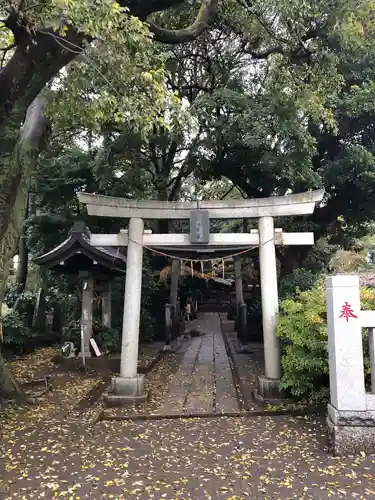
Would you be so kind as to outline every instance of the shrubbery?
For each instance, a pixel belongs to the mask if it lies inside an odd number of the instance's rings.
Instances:
[[[100,350],[105,354],[117,354],[121,352],[121,329],[117,328],[105,328],[99,321],[95,321],[93,325],[93,337],[97,343]],[[73,342],[76,349],[80,350],[81,344],[81,333],[80,320],[70,322],[63,328],[63,342],[68,341]]]
[[[121,328],[105,328],[99,321],[95,321],[93,325],[93,337],[96,341],[100,350],[104,353],[117,354],[121,352],[122,333]],[[65,326],[63,330],[63,342],[68,341],[73,342],[76,348],[80,350],[81,340],[81,333],[80,320],[72,321]],[[153,322],[150,316],[149,318],[144,313],[141,318],[140,335],[140,342],[150,342],[153,338]]]
[[[324,401],[328,396],[329,390],[327,336],[325,290],[323,281],[319,281],[311,290],[297,292],[296,297],[285,299],[281,304],[281,311],[278,329],[278,335],[283,342],[283,348],[282,365],[283,369],[282,386],[294,397],[301,400]],[[367,288],[361,288],[361,309],[375,309],[375,291]],[[369,369],[368,348],[364,350],[365,368]],[[368,333],[364,332],[364,346],[367,346],[366,337]]]
[[[3,340],[3,344],[2,348],[6,356],[15,355],[21,355],[33,350],[33,334],[30,328],[25,323],[21,315],[16,312],[11,310],[2,317]]]
[[[121,332],[117,329],[112,329],[106,328],[102,326],[97,326],[94,331],[94,337],[99,347],[103,352],[111,354],[118,354],[121,350]]]
[[[308,290],[312,288],[319,278],[319,274],[311,270],[303,268],[299,268],[295,270],[294,269],[293,273],[286,276],[280,280],[279,289],[279,296],[282,300],[290,297],[294,297],[300,291],[304,291]]]
[[[31,292],[25,292],[19,293],[16,286],[13,286],[8,288],[4,299],[4,303],[19,314],[25,324],[31,329],[35,306],[37,301],[36,295]]]

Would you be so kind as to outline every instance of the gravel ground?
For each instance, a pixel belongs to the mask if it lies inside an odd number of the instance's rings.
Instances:
[[[103,421],[90,428],[89,421],[95,408],[80,414],[77,410],[77,403],[100,381],[100,377],[81,373],[65,373],[58,377],[55,388],[41,397],[37,406],[26,408],[9,408],[1,418],[2,439],[0,446],[0,498],[35,499],[47,498],[90,499],[195,499],[302,499],[351,498],[368,499],[375,498],[375,457],[334,458],[327,453],[324,421],[313,417],[296,417],[204,418],[133,422]],[[155,390],[153,398],[147,406],[151,411],[162,401],[166,385],[177,366],[171,355],[162,359],[148,377]],[[30,367],[31,372],[40,372],[40,367],[50,365],[42,361],[43,355],[33,356],[39,368]]]
[[[352,498],[369,499],[375,496],[374,457],[334,458],[325,452],[325,433],[323,423],[309,418],[261,417],[242,419],[233,418],[168,420],[145,422],[101,422],[91,430],[72,415],[62,421],[45,419],[44,424],[24,429],[16,428],[8,434],[4,444],[4,467],[3,490],[4,498],[50,498],[65,497],[70,499],[133,498],[140,499],[159,498],[174,499],[299,499]]]

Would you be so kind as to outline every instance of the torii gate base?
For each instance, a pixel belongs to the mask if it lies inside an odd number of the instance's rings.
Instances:
[[[310,245],[314,242],[313,233],[284,233],[274,228],[274,217],[309,214],[313,212],[315,205],[323,198],[323,190],[288,196],[226,202],[202,202],[200,208],[204,212],[200,218],[195,205],[190,203],[182,203],[128,200],[84,193],[79,194],[79,200],[87,205],[88,214],[98,216],[130,218],[128,233],[123,232],[118,235],[91,235],[91,244],[95,246],[128,246],[124,305],[120,376],[113,379],[110,393],[106,396],[109,404],[131,404],[146,400],[143,377],[137,373],[139,329],[141,300],[143,245],[149,248],[175,246],[188,247],[192,244],[208,251],[212,248],[233,246],[244,247],[259,246],[265,366],[265,375],[259,379],[258,396],[262,401],[276,401],[280,399],[280,388],[281,366],[279,340],[276,334],[278,318],[278,292],[275,244]],[[198,221],[190,235],[184,234],[148,234],[144,229],[144,219],[191,219],[195,217]],[[209,234],[208,216],[217,219],[258,218],[258,231],[248,233],[234,234],[223,233]]]

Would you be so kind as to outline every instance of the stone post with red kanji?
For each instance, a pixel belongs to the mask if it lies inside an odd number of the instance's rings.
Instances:
[[[364,371],[362,345],[362,329],[359,317],[360,313],[360,302],[359,279],[358,275],[338,275],[326,278],[326,292],[328,336],[329,367],[331,404],[338,410],[362,410],[366,409],[365,396]]]
[[[375,394],[366,393],[363,352],[362,328],[375,326],[375,311],[360,311],[360,291],[358,275],[337,275],[326,278],[326,294],[330,391],[330,403],[328,407],[328,424],[330,448],[336,454],[348,454],[360,452],[375,452]]]

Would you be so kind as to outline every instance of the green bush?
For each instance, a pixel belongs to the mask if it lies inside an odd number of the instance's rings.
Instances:
[[[140,342],[145,343],[149,343],[153,341],[155,337],[155,321],[151,314],[149,310],[144,307],[141,312],[140,323]]]
[[[320,281],[310,290],[297,292],[296,298],[287,298],[281,304],[281,313],[278,328],[278,335],[283,342],[282,369],[283,367],[282,385],[293,397],[300,400],[324,401],[328,398],[329,390],[327,336],[325,292],[324,283]],[[375,291],[367,288],[361,288],[361,309],[375,309]],[[369,369],[368,353],[364,351],[366,369]]]
[[[119,330],[111,328],[106,328],[101,326],[97,326],[94,330],[94,337],[97,343],[99,348],[102,352],[107,353],[113,354],[121,352],[121,335]]]
[[[33,334],[31,330],[26,326],[20,314],[14,311],[10,311],[2,317],[3,339],[3,348],[6,356],[17,355],[21,355],[30,352],[34,349]]]
[[[105,328],[98,322],[94,322],[93,327],[93,336],[97,343],[100,350],[104,353],[121,353],[121,332],[116,328]],[[75,321],[71,321],[64,327],[63,332],[62,342],[68,341],[72,342],[79,351],[81,347],[81,333],[80,320]]]
[[[248,316],[248,320],[261,318],[262,311],[261,304],[261,300],[260,293],[253,293],[250,298],[246,299],[247,311]]]
[[[32,324],[33,316],[36,303],[37,299],[35,294],[28,291],[19,293],[16,286],[11,286],[13,287],[9,287],[4,298],[5,304],[19,314],[25,324],[31,329]]]
[[[298,268],[291,273],[280,280],[279,289],[279,296],[282,300],[289,297],[293,297],[297,295],[299,291],[304,291],[308,290],[313,287],[319,278],[319,276],[317,273],[305,268]]]

